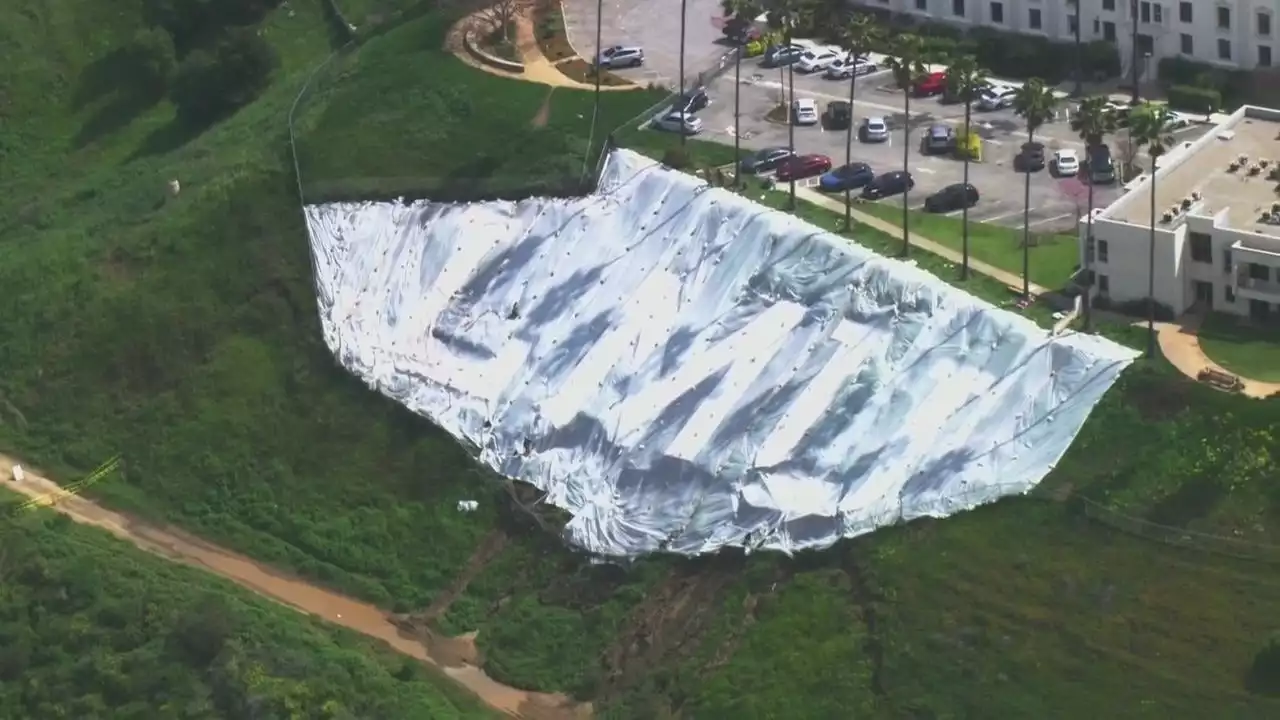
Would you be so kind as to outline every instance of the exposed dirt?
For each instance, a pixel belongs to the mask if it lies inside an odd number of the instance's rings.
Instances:
[[[99,506],[86,499],[61,493],[58,485],[24,464],[25,476],[21,483],[12,479],[13,459],[0,455],[0,485],[37,500],[80,523],[99,527],[152,553],[212,572],[273,600],[385,642],[395,650],[440,669],[448,677],[475,694],[494,709],[513,717],[535,720],[579,720],[590,717],[590,705],[578,704],[560,695],[529,692],[503,685],[485,675],[477,666],[473,637],[440,640],[432,636],[426,643],[417,628],[403,630],[381,609],[311,584],[204,541],[177,528],[157,526]]]
[[[438,597],[421,613],[415,615],[414,619],[426,623],[433,623],[446,614],[453,602],[467,589],[470,582],[484,569],[486,565],[506,547],[507,537],[501,530],[492,530],[479,543],[466,564],[449,588]]]
[[[555,92],[555,88],[551,86],[548,90],[540,107],[531,121],[531,125],[536,128],[545,127],[549,120],[552,96]]]
[[[1162,353],[1179,371],[1193,379],[1197,379],[1201,370],[1207,368],[1240,378],[1243,383],[1242,393],[1248,397],[1259,398],[1267,398],[1280,393],[1280,383],[1268,383],[1240,376],[1225,369],[1210,359],[1201,349],[1197,334],[1202,318],[1189,313],[1176,323],[1156,323],[1158,341]]]

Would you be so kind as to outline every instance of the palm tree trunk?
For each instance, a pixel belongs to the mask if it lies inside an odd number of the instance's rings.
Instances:
[[[1024,165],[1024,221],[1023,246],[1023,283],[1022,294],[1023,298],[1030,298],[1029,265],[1029,250],[1030,244],[1029,225],[1030,185],[1031,169]],[[1028,133],[1028,144],[1033,142],[1034,131],[1029,128]]]
[[[1092,274],[1093,256],[1097,252],[1096,245],[1092,230],[1093,222],[1093,215],[1094,189],[1091,176],[1086,178],[1088,184],[1086,228],[1086,251],[1084,259],[1084,273],[1089,282],[1083,300],[1084,332],[1090,332],[1092,325],[1092,296],[1095,280]]]
[[[1150,207],[1151,215],[1149,227],[1148,290],[1148,331],[1146,357],[1150,359],[1155,357],[1156,336],[1154,327],[1155,317],[1154,280],[1156,226],[1156,176],[1155,161],[1153,157],[1150,184]]]
[[[854,104],[856,81],[856,61],[851,76],[849,94],[850,116],[846,136],[846,149],[845,166],[849,165],[852,161],[853,117],[852,113]],[[845,203],[844,226],[845,231],[851,230],[851,188],[846,184],[844,198]],[[856,52],[849,57],[856,57]]]
[[[910,130],[910,100],[912,88],[909,81],[904,91],[904,121],[903,144],[903,172],[909,172],[909,152],[911,135]],[[909,186],[904,188],[902,204],[903,245],[902,256],[907,257],[910,251],[909,210],[909,194],[910,190]]]
[[[962,207],[962,264],[960,277],[962,281],[967,280],[969,272],[969,205],[967,193],[969,182],[970,163],[969,142],[971,130],[971,92],[966,88],[965,95],[964,138],[965,144],[963,162],[964,201]]]
[[[743,51],[743,47],[739,46],[735,54],[734,119],[734,151],[735,164],[733,170],[733,186],[736,188],[741,186],[741,166],[742,160],[741,156],[740,133],[740,68]]]
[[[794,62],[788,64],[788,83],[789,87],[787,107],[789,150],[794,154],[795,147],[794,130],[795,121],[794,112],[795,103],[794,84]],[[796,181],[793,173],[789,182],[789,209],[794,210],[796,206]],[[787,44],[790,45],[790,36],[788,31]]]
[[[687,5],[687,0],[681,0],[681,15],[679,49],[679,90],[680,92],[679,101],[683,101],[685,96],[685,59],[686,37]],[[687,133],[683,132],[683,126],[680,135],[680,143],[683,148],[687,143]],[[681,112],[684,113],[684,108],[680,108]],[[682,126],[684,117],[682,113]]]
[[[597,0],[597,18],[595,40],[596,55],[594,59],[594,97],[591,135],[593,139],[599,114],[599,108],[601,97],[601,81],[602,71],[600,65],[602,30],[602,10],[603,0]]]

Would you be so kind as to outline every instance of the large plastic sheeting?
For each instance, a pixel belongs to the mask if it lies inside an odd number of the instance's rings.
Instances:
[[[1034,487],[1062,456],[1090,412],[1135,354],[1103,338],[1070,333],[1056,338],[1020,316],[994,308],[903,262],[885,259],[784,213],[775,212],[624,150],[609,158],[598,194],[583,198],[461,204],[344,203],[307,207],[325,340],[346,369],[479,449],[481,461],[503,474],[534,484],[570,513],[569,540],[598,555],[634,556],[658,550],[697,555],[726,545],[786,550],[823,546],[902,519],[943,516]]]

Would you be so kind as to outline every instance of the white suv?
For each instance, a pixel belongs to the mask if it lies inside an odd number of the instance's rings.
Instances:
[[[795,125],[800,125],[809,126],[818,124],[819,120],[819,116],[817,104],[815,100],[807,98],[802,98],[794,101],[793,109],[793,117]]]
[[[644,53],[642,48],[617,45],[605,49],[599,53],[598,65],[603,68],[615,68],[638,67],[644,64]]]
[[[797,65],[798,70],[805,73],[811,73],[824,70],[842,57],[841,54],[833,50],[821,48],[816,48],[801,55]]]

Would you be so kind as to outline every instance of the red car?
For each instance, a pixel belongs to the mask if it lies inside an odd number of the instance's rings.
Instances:
[[[833,161],[828,157],[820,154],[807,154],[790,158],[778,164],[775,173],[776,180],[787,181],[806,178],[821,175],[831,170]]]
[[[917,96],[925,97],[943,94],[946,88],[946,72],[933,72],[918,81],[914,87],[914,91]]]

